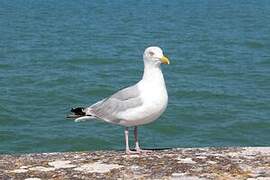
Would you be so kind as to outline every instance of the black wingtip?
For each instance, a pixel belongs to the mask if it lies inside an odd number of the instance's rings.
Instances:
[[[82,107],[78,107],[76,108],[72,108],[71,111],[72,113],[73,111],[74,115],[78,115],[83,116],[85,115],[85,112],[83,110],[86,108]]]

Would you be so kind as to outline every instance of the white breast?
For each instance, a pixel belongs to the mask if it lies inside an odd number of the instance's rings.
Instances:
[[[124,120],[120,122],[121,125],[128,126],[136,126],[149,123],[157,119],[165,110],[167,106],[168,98],[167,92],[163,76],[161,71],[158,67],[158,69],[155,69],[148,74],[152,76],[145,77],[138,83],[138,87],[140,91],[140,96],[143,102],[143,105],[139,107],[123,112],[122,116]]]

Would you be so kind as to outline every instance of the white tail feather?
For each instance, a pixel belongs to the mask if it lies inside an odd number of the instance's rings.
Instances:
[[[73,121],[77,122],[81,122],[93,119],[95,118],[92,116],[83,116],[78,118],[77,118]]]

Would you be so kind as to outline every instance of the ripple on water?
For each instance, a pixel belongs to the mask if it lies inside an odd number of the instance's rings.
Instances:
[[[257,49],[261,49],[265,48],[265,47],[264,43],[262,43],[259,41],[248,41],[244,43],[246,44],[245,45],[250,48]]]
[[[167,1],[157,0],[154,4],[145,1],[120,3],[77,3],[67,0],[54,2],[38,1],[31,3],[12,1],[0,5],[0,10],[6,17],[0,19],[0,87],[0,138],[4,138],[0,145],[0,152],[74,151],[79,150],[110,149],[124,149],[123,128],[96,121],[76,123],[65,118],[71,107],[88,105],[110,95],[118,89],[133,84],[140,79],[143,69],[142,51],[148,46],[153,45],[161,46],[170,58],[172,64],[162,67],[169,96],[168,108],[158,121],[140,128],[141,144],[150,147],[178,147],[242,145],[248,146],[269,144],[269,100],[269,43],[270,25],[265,12],[270,12],[270,7],[263,1],[250,2],[230,1],[205,3],[205,1]]]

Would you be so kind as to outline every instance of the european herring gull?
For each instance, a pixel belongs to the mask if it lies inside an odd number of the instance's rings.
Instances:
[[[144,65],[144,71],[142,79],[134,85],[120,90],[109,97],[97,102],[89,107],[84,107],[72,108],[71,111],[74,114],[67,116],[70,118],[75,118],[75,122],[77,122],[95,118],[106,122],[124,126],[125,128],[125,136],[126,152],[127,154],[134,153],[140,153],[144,151],[139,147],[138,136],[138,126],[146,124],[155,121],[165,110],[167,106],[168,98],[165,82],[160,66],[161,63],[165,64],[169,64],[169,59],[163,55],[162,49],[158,47],[147,47],[143,55]],[[129,127],[134,127],[135,151],[130,151],[128,137],[129,130],[128,132]]]

